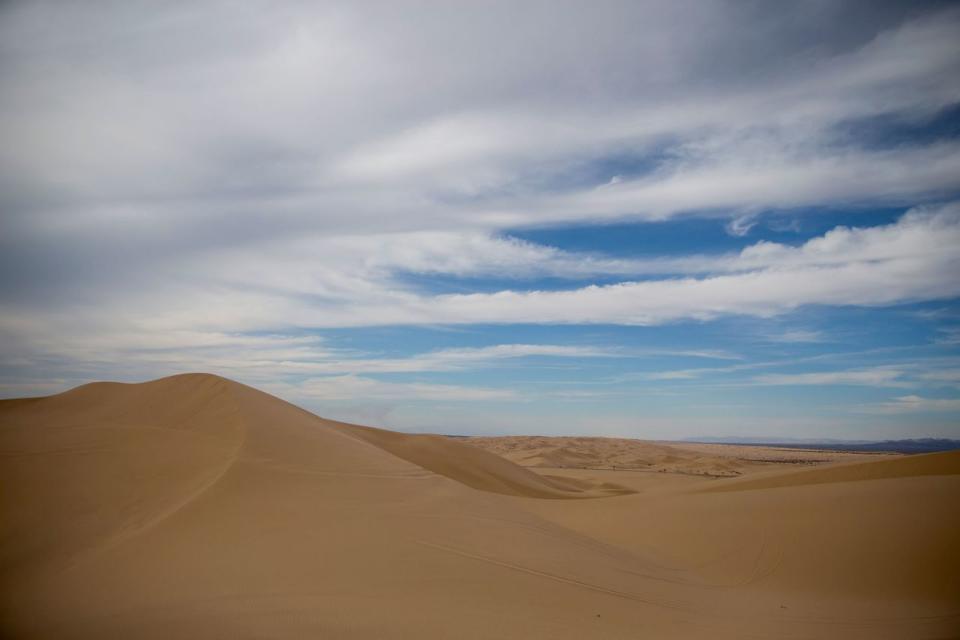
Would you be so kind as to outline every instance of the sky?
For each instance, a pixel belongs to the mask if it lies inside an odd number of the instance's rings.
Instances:
[[[94,380],[141,381],[194,370],[216,373],[258,387],[327,417],[407,431],[458,434],[568,434],[669,439],[704,437],[875,439],[960,436],[960,6],[949,2],[815,0],[781,3],[700,0],[564,2],[6,2],[0,5],[0,374],[0,397],[51,394]]]

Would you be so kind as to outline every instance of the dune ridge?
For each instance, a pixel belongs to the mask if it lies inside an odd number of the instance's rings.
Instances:
[[[51,397],[0,402],[0,486],[4,487],[0,553],[0,635],[13,638],[196,637],[343,638],[606,638],[803,637],[885,638],[948,637],[959,628],[955,506],[960,486],[957,475],[902,473],[882,465],[865,481],[801,482],[746,491],[704,492],[703,488],[751,481],[677,475],[550,470],[549,478],[464,442],[438,436],[407,435],[326,420],[269,395],[215,375],[187,374],[139,384],[93,383]],[[824,525],[839,517],[844,529],[833,532]]]

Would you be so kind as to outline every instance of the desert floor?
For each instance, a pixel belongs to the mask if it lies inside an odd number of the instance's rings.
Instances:
[[[30,638],[955,638],[960,634],[960,452],[914,456],[890,456],[591,438],[460,438],[408,435],[325,420],[266,394],[214,375],[188,374],[142,384],[94,383],[51,397],[0,401],[0,480],[3,514],[0,529],[0,637]]]

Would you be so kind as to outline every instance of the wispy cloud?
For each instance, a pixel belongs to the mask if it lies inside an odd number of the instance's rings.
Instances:
[[[940,344],[952,346],[960,345],[960,327],[945,327],[940,329],[941,336],[936,340]]]
[[[330,358],[301,363],[301,366],[288,366],[288,370],[298,370],[310,373],[397,373],[453,371],[474,369],[492,365],[500,361],[534,357],[565,358],[602,358],[621,357],[623,353],[614,349],[559,345],[503,344],[479,348],[446,349],[404,357],[392,358]]]
[[[746,214],[735,217],[728,222],[725,228],[729,234],[738,237],[743,237],[747,236],[752,228],[757,224],[758,220],[756,214]]]
[[[821,331],[801,330],[788,330],[778,333],[774,333],[768,334],[763,338],[771,342],[790,343],[816,343],[824,341],[824,335]]]
[[[912,413],[935,412],[949,412],[960,411],[960,399],[931,398],[914,395],[908,395],[895,398],[891,401],[868,407],[869,411],[881,413]]]
[[[753,378],[752,383],[760,385],[771,385],[775,386],[846,385],[882,387],[906,387],[913,386],[910,382],[904,379],[904,371],[894,368],[880,367],[855,370],[827,371],[790,374],[767,374]]]
[[[956,368],[944,368],[935,370],[928,370],[916,373],[916,378],[928,384],[947,387],[960,387],[960,369]]]
[[[919,358],[913,352],[903,356],[903,352],[912,352],[914,347],[888,347],[856,351],[829,351],[806,356],[765,360],[755,360],[719,367],[700,367],[659,371],[631,376],[630,380],[690,380],[723,378],[725,386],[752,386],[756,384],[772,386],[782,384],[813,385],[833,383],[820,376],[831,375],[866,384],[877,381],[883,386],[890,386],[889,382],[896,382],[896,386],[915,386],[926,381],[937,380],[949,383],[953,380],[955,359],[938,356]],[[843,363],[880,357],[891,363],[872,367],[852,369]],[[798,374],[775,371],[813,365],[831,367],[823,371]],[[775,372],[743,379],[743,374],[766,369]],[[896,357],[897,352],[901,352],[901,357]]]
[[[518,399],[517,394],[511,390],[481,387],[411,382],[394,382],[353,375],[336,376],[312,377],[298,383],[268,384],[264,387],[293,400],[324,401],[349,401],[353,403],[388,400],[397,402],[414,401],[480,401]]]

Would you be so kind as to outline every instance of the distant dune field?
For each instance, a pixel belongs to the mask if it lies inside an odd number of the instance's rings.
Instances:
[[[810,465],[832,462],[847,462],[877,460],[881,454],[736,445],[675,442],[658,442],[619,438],[585,437],[503,436],[499,437],[473,437],[466,439],[469,443],[502,456],[522,466],[542,468],[578,468],[666,472],[721,477],[733,477],[770,468],[782,469],[783,464]]]
[[[960,636],[960,452],[912,456],[884,456],[772,450],[587,438],[455,438],[403,434],[325,420],[255,389],[213,375],[187,374],[140,384],[94,383],[51,397],[0,401],[0,485],[3,489],[0,556],[0,636],[12,638],[524,638],[948,638]]]

